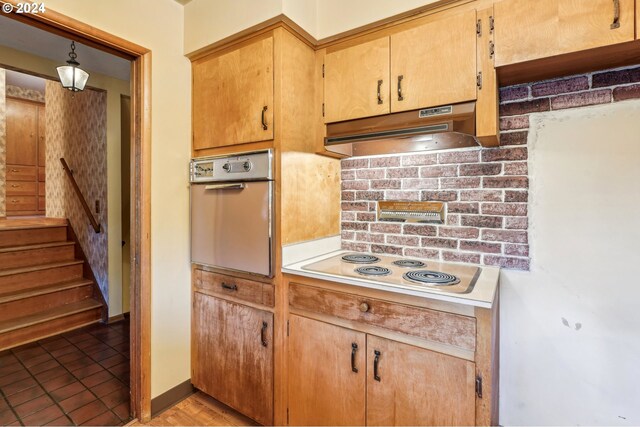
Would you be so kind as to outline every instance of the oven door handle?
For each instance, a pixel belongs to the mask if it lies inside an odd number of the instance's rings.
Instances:
[[[243,183],[232,183],[228,184],[205,185],[205,190],[218,190],[235,189],[239,189],[241,190],[245,188],[245,184]]]

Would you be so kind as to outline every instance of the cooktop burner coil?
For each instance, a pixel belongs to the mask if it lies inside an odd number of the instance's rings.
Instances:
[[[459,278],[453,275],[435,271],[425,270],[413,270],[415,271],[410,271],[403,274],[403,278],[416,283],[438,286],[447,286],[454,285],[460,282]]]
[[[385,267],[375,266],[363,266],[355,269],[355,272],[365,276],[385,276],[391,274],[391,270]]]
[[[377,257],[372,255],[364,254],[348,254],[341,257],[343,261],[356,264],[373,264],[381,260]]]
[[[424,267],[426,264],[423,262],[416,260],[404,259],[399,260],[395,261],[391,264],[401,267],[406,268],[417,268]]]

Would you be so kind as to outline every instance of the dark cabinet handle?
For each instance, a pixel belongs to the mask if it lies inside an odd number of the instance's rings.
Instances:
[[[237,285],[234,284],[230,285],[223,282],[221,285],[221,287],[227,290],[233,291],[237,291]]]
[[[402,91],[402,85],[403,75],[399,75],[398,78],[397,88],[398,96],[398,101],[403,101],[404,99]]]
[[[381,352],[377,350],[374,350],[374,354],[375,354],[373,371],[374,380],[380,382],[381,380],[380,376],[378,374],[379,359],[381,355]]]
[[[264,347],[266,347],[268,346],[268,342],[266,340],[266,334],[265,334],[268,327],[268,323],[263,321],[262,323],[261,334],[261,342]]]
[[[381,95],[381,88],[383,81],[384,80],[378,80],[377,83],[377,100],[378,104],[383,104],[383,101]]]
[[[610,27],[612,29],[616,29],[620,27],[620,1],[618,0],[613,0],[614,14],[613,22],[612,23]]]
[[[264,106],[262,110],[261,117],[261,122],[263,130],[267,130],[268,128],[266,121],[266,119],[265,114],[268,108],[267,106]]]
[[[358,369],[355,365],[356,361],[355,362],[356,357],[356,353],[358,349],[358,347],[357,343],[352,343],[351,362],[351,366],[352,372],[357,373],[358,373]]]

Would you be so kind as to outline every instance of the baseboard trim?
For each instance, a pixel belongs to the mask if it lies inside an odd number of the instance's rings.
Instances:
[[[188,397],[195,392],[195,390],[191,383],[190,379],[189,379],[151,400],[151,416],[152,418]]]
[[[124,314],[121,314],[107,318],[107,324],[111,324],[125,319],[125,318]]]

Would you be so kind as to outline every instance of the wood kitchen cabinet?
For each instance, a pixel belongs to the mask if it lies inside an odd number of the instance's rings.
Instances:
[[[621,43],[634,40],[634,0],[541,0],[533,2],[529,0],[504,0],[494,4],[495,16],[495,63],[496,67]]]
[[[14,98],[7,98],[6,103],[7,108],[6,123],[6,165],[7,171],[6,194],[6,212],[8,216],[27,215],[41,215],[45,213],[44,173],[46,152],[45,151],[45,106],[40,103]]]
[[[393,80],[391,98],[391,113],[447,104],[463,102],[476,99],[476,11],[472,10],[441,19],[404,31],[391,35],[391,76]]]
[[[365,334],[360,332],[299,316],[292,315],[289,321],[288,388],[288,415],[289,425],[333,425],[338,426],[365,425],[365,379],[366,373],[365,360]]]
[[[273,421],[273,313],[198,292],[193,292],[192,330],[192,382],[194,386],[247,416],[265,425],[271,425]]]
[[[475,364],[469,361],[372,335],[367,335],[367,426],[411,425],[475,425]]]
[[[497,303],[491,310],[446,303],[435,303],[416,297],[408,298],[366,289],[350,289],[343,284],[287,275],[289,310],[287,331],[288,377],[287,413],[289,425],[497,425],[497,376],[498,342],[495,333],[497,326]]]
[[[325,73],[325,122],[334,122],[390,113],[390,82],[389,78],[390,68],[390,40],[388,36],[378,39],[335,51],[327,52],[324,65]]]
[[[272,34],[249,40],[240,46],[196,60],[192,64],[193,86],[192,90],[193,126],[193,150],[234,145],[273,139],[274,83],[274,40]]]
[[[359,44],[327,49],[324,65],[325,122],[328,123],[440,105],[476,100],[476,10],[464,12],[428,22],[424,24],[377,39]]]

